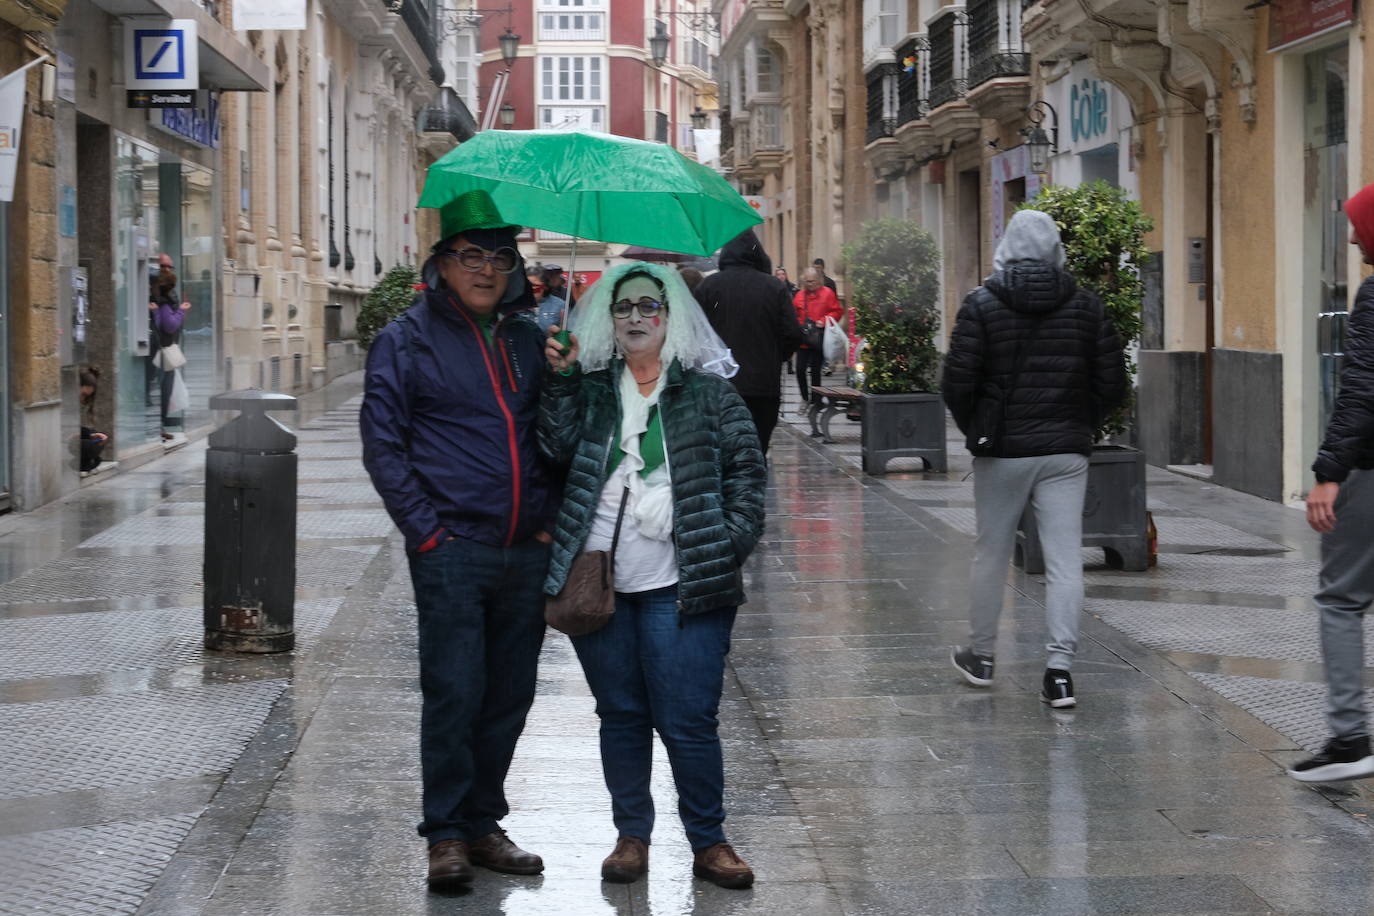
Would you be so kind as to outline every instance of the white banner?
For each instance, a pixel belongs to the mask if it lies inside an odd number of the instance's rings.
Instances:
[[[233,26],[235,30],[304,30],[306,26],[306,0],[233,0]]]
[[[45,55],[0,78],[0,201],[9,202],[13,201],[14,185],[17,168],[23,119],[26,84],[25,74],[28,69],[48,59]]]

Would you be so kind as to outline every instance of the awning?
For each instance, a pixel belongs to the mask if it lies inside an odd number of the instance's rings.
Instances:
[[[199,39],[200,88],[214,90],[267,91],[271,84],[270,68],[252,52],[248,46],[192,0],[91,0],[96,6],[116,17],[152,16],[196,20]],[[0,0],[0,4],[10,3],[16,0]]]

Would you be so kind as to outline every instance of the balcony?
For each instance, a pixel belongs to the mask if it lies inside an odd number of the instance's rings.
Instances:
[[[927,117],[929,43],[925,34],[911,35],[898,46],[896,56],[898,61],[897,84],[898,104],[896,130],[892,133],[904,153],[917,159],[925,158],[935,138]],[[912,61],[911,71],[907,71],[907,60]]]
[[[967,0],[966,7],[968,42],[968,90],[966,99],[982,118],[1002,120],[1019,115],[1030,101],[1030,55],[1023,50],[1020,24],[1021,0]]]
[[[981,129],[980,116],[966,101],[968,86],[968,20],[963,4],[942,7],[927,23],[927,33],[930,49],[928,54],[929,64],[928,119],[937,139],[961,140],[976,136]]]
[[[760,180],[771,175],[779,174],[784,154],[782,105],[777,102],[750,102],[745,117],[738,117],[733,120],[734,156],[737,177],[746,180]]]

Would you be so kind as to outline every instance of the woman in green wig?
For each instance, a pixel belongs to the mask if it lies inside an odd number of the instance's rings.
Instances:
[[[744,598],[740,568],[763,532],[765,465],[751,415],[727,379],[738,368],[676,271],[656,264],[636,263],[613,268],[594,285],[574,310],[568,346],[550,336],[540,416],[540,445],[547,457],[569,469],[556,527],[545,594],[558,594],[578,551],[614,549],[616,611],[607,626],[572,640],[597,703],[603,769],[619,838],[601,870],[604,881],[632,882],[646,873],[654,814],[649,779],[655,729],[667,749],[679,797],[679,813],[694,853],[693,874],[726,888],[749,888],[754,873],[725,840],[724,771],[717,716],[733,620]]]

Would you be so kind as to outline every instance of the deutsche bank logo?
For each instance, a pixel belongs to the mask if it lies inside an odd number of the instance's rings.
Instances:
[[[127,18],[124,23],[124,76],[125,88],[132,91],[147,90],[164,90],[188,91],[199,88],[199,39],[196,19],[155,19],[149,18]]]
[[[134,40],[134,66],[136,79],[186,79],[185,34],[179,30],[165,29],[136,29]]]

